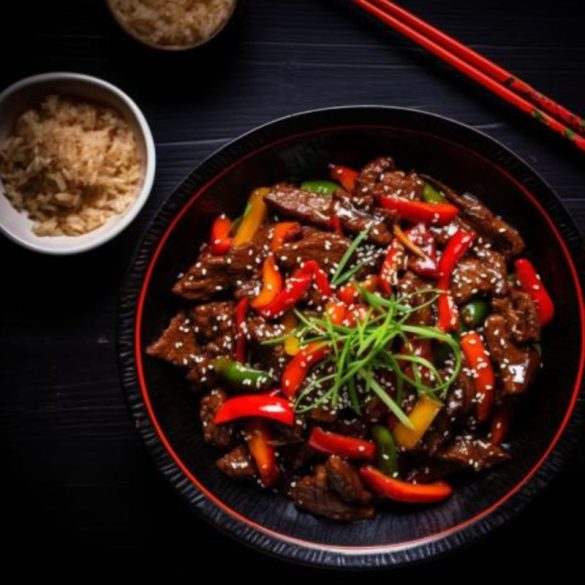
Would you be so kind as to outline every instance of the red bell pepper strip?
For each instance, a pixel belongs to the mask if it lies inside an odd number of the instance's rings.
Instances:
[[[498,446],[501,445],[508,433],[510,428],[512,417],[512,409],[510,405],[505,404],[495,408],[490,424],[489,439],[491,443]]]
[[[298,274],[295,272],[286,282],[284,289],[267,305],[258,310],[266,318],[274,318],[282,315],[294,307],[297,302],[301,299],[311,284],[312,276],[308,274]]]
[[[361,459],[370,461],[374,461],[376,457],[376,445],[372,441],[368,441],[348,436],[325,431],[319,427],[314,427],[312,430],[308,440],[308,446],[317,451],[328,454],[334,454],[351,459]]]
[[[449,291],[450,280],[454,269],[459,261],[471,246],[475,236],[471,233],[459,229],[450,239],[444,249],[439,262],[439,279],[437,283],[437,288],[444,291],[438,298],[438,320],[437,327],[445,332],[457,330],[459,325],[459,315],[455,304]]]
[[[341,301],[329,301],[325,307],[325,313],[333,325],[340,325],[344,322],[348,309],[347,305]]]
[[[345,190],[351,193],[354,191],[357,178],[360,174],[355,170],[346,166],[330,164],[329,167],[331,178],[335,181],[339,182]]]
[[[427,229],[425,225],[421,223],[406,232],[409,239],[425,254],[426,258],[422,258],[418,256],[413,257],[409,263],[411,270],[422,277],[429,278],[436,278],[438,275],[438,267],[436,245],[434,237]]]
[[[336,292],[339,299],[349,305],[357,302],[360,297],[360,293],[356,284],[350,282],[345,284]],[[359,287],[369,292],[375,292],[378,287],[379,279],[377,275],[368,275],[362,282],[358,283]]]
[[[494,394],[495,378],[492,365],[481,338],[477,332],[472,331],[461,337],[460,346],[471,369],[475,372],[474,381],[476,391],[477,409],[478,420],[481,422],[486,422],[490,415],[494,400]]]
[[[415,223],[423,223],[426,225],[445,225],[454,219],[459,214],[459,209],[451,204],[445,203],[430,203],[391,196],[383,195],[379,197],[380,207],[396,211],[401,218],[407,221]]]
[[[245,436],[248,448],[256,466],[262,484],[265,488],[269,488],[275,485],[279,478],[280,472],[277,462],[276,455],[276,450],[272,443],[272,433],[267,423],[259,418],[248,422],[245,426]]]
[[[249,306],[249,299],[245,296],[237,303],[235,310],[236,334],[236,360],[241,363],[246,363],[246,317]]]
[[[396,239],[394,239],[389,246],[380,271],[378,285],[382,293],[388,296],[392,293],[392,281],[402,262],[404,257],[404,246]]]
[[[541,325],[545,325],[553,319],[554,315],[554,304],[549,294],[540,279],[532,263],[526,258],[516,259],[514,264],[516,277],[519,284],[523,291],[530,295],[536,303],[538,309]]]
[[[215,424],[223,424],[237,419],[254,417],[265,418],[273,420],[289,426],[293,425],[295,416],[293,409],[288,400],[273,394],[273,392],[268,394],[250,394],[240,395],[229,399],[221,405],[216,414],[214,420]]]
[[[262,271],[262,289],[258,295],[251,301],[251,306],[258,310],[270,304],[282,290],[283,286],[283,281],[282,276],[272,254],[264,260]]]
[[[271,248],[272,252],[278,252],[284,243],[297,235],[301,233],[301,225],[297,222],[282,222],[276,224],[273,229],[273,234],[271,242]]]
[[[211,253],[216,256],[221,256],[227,254],[233,243],[233,238],[229,236],[232,226],[232,222],[224,213],[216,218],[212,226],[211,231],[210,245]]]
[[[314,260],[306,260],[298,271],[299,275],[308,275],[313,277],[315,281],[315,284],[320,293],[325,297],[331,296],[332,292],[331,285],[328,276],[321,268],[318,262]]]
[[[331,218],[331,229],[337,234],[342,237],[344,236],[343,228],[339,216],[334,214]]]
[[[450,485],[443,481],[439,481],[427,484],[416,484],[403,481],[387,476],[371,465],[367,465],[359,469],[361,478],[364,482],[372,491],[381,496],[398,502],[427,504],[439,502],[451,496],[453,491]]]
[[[282,391],[289,397],[293,397],[299,389],[309,370],[312,366],[322,360],[328,352],[327,346],[320,343],[312,343],[303,347],[287,364],[284,369],[281,380]]]

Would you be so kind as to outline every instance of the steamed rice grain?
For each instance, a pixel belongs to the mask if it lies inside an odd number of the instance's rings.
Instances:
[[[51,94],[37,107],[27,111],[19,117],[12,133],[0,147],[0,174],[6,195],[16,209],[26,212],[34,222],[33,231],[38,236],[77,236],[91,231],[103,225],[110,217],[123,213],[135,200],[143,175],[143,166],[134,133],[123,118],[114,109]]]

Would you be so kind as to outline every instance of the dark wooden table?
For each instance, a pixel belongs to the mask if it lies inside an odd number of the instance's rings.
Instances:
[[[180,72],[156,68],[121,45],[101,2],[94,0],[10,3],[17,9],[11,15],[2,7],[0,89],[25,75],[52,70],[71,70],[97,75],[118,84],[139,102],[150,122],[157,145],[158,167],[154,190],[145,209],[125,233],[101,249],[77,257],[57,258],[34,255],[1,238],[0,254],[3,264],[0,349],[0,438],[2,502],[3,572],[18,567],[21,583],[28,574],[76,581],[99,580],[187,577],[195,580],[202,569],[220,577],[259,574],[264,582],[303,578],[308,570],[259,556],[215,532],[183,507],[156,472],[129,420],[118,380],[115,343],[115,319],[118,289],[142,230],[180,179],[201,159],[233,137],[273,118],[297,111],[332,105],[370,103],[413,107],[449,116],[489,133],[534,165],[565,201],[580,226],[585,229],[585,160],[533,124],[496,102],[411,45],[334,2],[314,0],[249,0],[231,48],[210,67],[181,66]],[[585,56],[584,11],[582,0],[478,0],[473,2],[405,0],[404,5],[516,72],[575,111],[585,112]],[[582,544],[569,534],[585,516],[585,502],[577,475],[585,464],[585,449],[582,445],[549,490],[514,523],[461,554],[390,577],[457,578],[472,572],[490,578],[507,577],[511,565],[529,577],[552,567],[565,574],[581,568]],[[227,560],[218,564],[211,556],[223,550]]]

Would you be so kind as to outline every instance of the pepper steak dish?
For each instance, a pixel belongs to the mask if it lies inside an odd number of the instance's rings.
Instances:
[[[452,488],[445,478],[465,471],[480,472],[511,458],[503,444],[516,408],[541,365],[540,344],[541,327],[553,319],[554,304],[530,261],[522,256],[525,245],[520,233],[471,195],[459,193],[429,176],[397,170],[391,157],[380,157],[359,171],[331,164],[331,181],[311,180],[299,185],[285,183],[255,189],[242,216],[233,221],[221,214],[213,224],[209,243],[203,245],[196,261],[177,281],[172,291],[184,300],[184,307],[146,352],[183,369],[199,399],[203,440],[221,452],[216,466],[232,480],[255,480],[261,487],[281,490],[302,509],[336,520],[370,519],[385,500],[429,504],[449,498]]]

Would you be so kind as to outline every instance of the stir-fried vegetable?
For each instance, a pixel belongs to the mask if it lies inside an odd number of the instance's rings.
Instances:
[[[406,503],[435,503],[451,497],[452,489],[446,482],[442,481],[426,484],[417,484],[405,482],[388,476],[384,474],[379,470],[370,465],[360,468],[360,474],[362,479],[367,486],[378,495],[396,501]]]
[[[210,250],[213,255],[220,256],[227,254],[233,243],[233,239],[230,235],[232,227],[232,221],[226,216],[223,214],[216,218],[212,226],[210,242]]]
[[[386,476],[394,476],[398,474],[398,454],[392,433],[387,427],[380,425],[376,425],[372,427],[372,436],[375,442],[377,450],[377,466]]]
[[[279,478],[280,474],[277,462],[276,454],[276,450],[272,443],[273,439],[271,430],[266,421],[259,419],[249,421],[246,425],[244,434],[248,448],[257,468],[263,486],[269,488],[275,485]]]
[[[389,295],[392,293],[393,281],[396,277],[397,272],[403,260],[404,254],[404,248],[398,239],[394,239],[390,245],[383,261],[379,276],[379,288],[385,295]]]
[[[447,201],[445,195],[441,192],[437,190],[429,183],[425,183],[423,189],[423,198],[426,202],[435,204],[438,203],[444,203]]]
[[[309,181],[305,181],[300,185],[301,189],[323,195],[330,196],[337,191],[340,187],[338,183],[332,181],[322,180],[311,180]]]
[[[256,417],[270,419],[292,427],[294,420],[294,412],[288,400],[278,396],[273,393],[268,394],[250,394],[238,396],[229,399],[221,405],[216,414],[214,420],[215,424],[223,424],[238,419]]]
[[[284,350],[287,355],[294,356],[300,351],[300,344],[298,338],[293,334],[291,334],[296,328],[298,324],[298,320],[295,314],[292,311],[286,314],[285,314],[282,320],[282,324],[287,335],[283,340]]]
[[[349,459],[353,459],[373,461],[376,456],[376,446],[373,442],[335,433],[325,431],[319,427],[314,427],[308,439],[308,446],[323,453],[339,455]]]
[[[281,249],[283,244],[301,233],[301,225],[297,222],[280,222],[275,225],[273,229],[273,234],[271,242],[271,248],[272,252],[277,252]]]
[[[359,173],[350,167],[330,164],[329,167],[331,178],[335,181],[339,182],[345,190],[351,193],[354,191],[356,181],[358,177]]]
[[[450,222],[460,213],[458,208],[448,203],[430,203],[384,195],[379,198],[380,205],[387,209],[396,211],[403,220],[409,221],[415,223],[422,223],[426,225],[444,225]]]
[[[284,370],[282,377],[282,389],[284,393],[291,397],[295,395],[303,382],[309,369],[315,364],[323,359],[328,351],[326,345],[318,343],[312,343],[300,349],[299,353],[288,363]]]
[[[259,310],[269,305],[282,290],[283,284],[282,276],[278,267],[274,259],[274,256],[270,255],[264,261],[262,271],[262,288],[260,292],[250,303],[253,308]]]
[[[485,300],[481,299],[477,299],[463,306],[460,313],[464,328],[469,329],[474,329],[480,326],[488,315],[490,310],[489,303]]]
[[[439,402],[427,396],[424,395],[420,397],[408,416],[411,426],[409,427],[400,422],[393,431],[393,434],[397,444],[404,449],[411,450],[415,448],[431,425],[443,405]]]
[[[542,283],[539,276],[531,262],[524,257],[515,261],[514,265],[516,277],[522,289],[534,299],[538,309],[541,325],[546,325],[554,318],[554,304],[548,292]]]
[[[266,216],[267,210],[266,204],[264,200],[265,195],[269,193],[269,189],[263,187],[254,190],[250,196],[248,203],[249,207],[248,211],[244,215],[239,225],[233,240],[233,244],[237,246],[251,242],[258,229],[263,222]]]
[[[235,388],[253,390],[264,390],[271,386],[274,381],[272,377],[268,372],[248,367],[241,364],[226,357],[219,357],[214,359],[212,363],[213,369],[217,376],[230,386]]]

